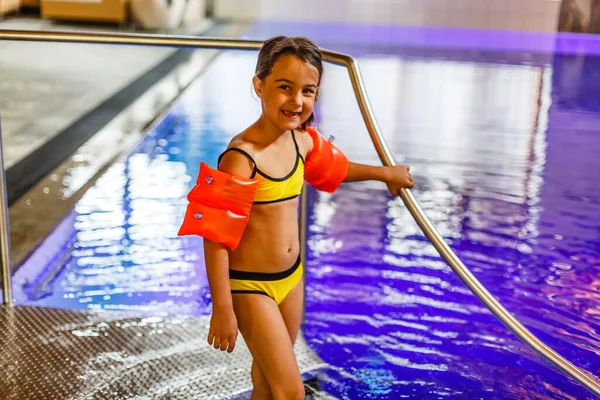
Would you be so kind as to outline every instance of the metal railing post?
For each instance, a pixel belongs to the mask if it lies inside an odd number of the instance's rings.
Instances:
[[[6,176],[4,166],[2,135],[2,131],[1,114],[0,117],[0,200],[0,244],[2,277],[3,295],[3,304],[11,307],[13,303],[12,288],[12,278],[10,260],[10,235],[8,215],[7,193],[6,186]]]

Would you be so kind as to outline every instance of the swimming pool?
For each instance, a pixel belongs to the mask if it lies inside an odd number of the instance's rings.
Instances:
[[[444,56],[398,55],[396,49],[359,46],[356,50],[376,117],[397,160],[412,165],[416,183],[414,194],[445,239],[485,285],[523,323],[558,352],[596,376],[600,375],[599,341],[600,192],[596,185],[600,145],[598,56],[562,56],[539,60],[513,51],[509,62],[481,59],[463,51],[444,51]],[[332,196],[310,191],[305,337],[310,346],[332,367],[319,375],[322,387],[338,398],[592,398],[586,391],[556,372],[504,328],[469,292],[426,241],[399,200],[390,200],[381,184],[365,183],[346,185]],[[260,108],[251,94],[250,82],[256,55],[231,51],[222,55],[151,130],[147,139],[123,162],[117,163],[89,190],[70,215],[17,274],[17,303],[70,308],[133,310],[141,312],[208,314],[211,308],[199,239],[175,237],[200,159],[214,165],[227,140],[257,117]],[[343,68],[328,66],[317,111],[317,121],[355,161],[378,163]]]

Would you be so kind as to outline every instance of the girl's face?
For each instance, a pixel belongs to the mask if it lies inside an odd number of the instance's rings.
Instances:
[[[254,77],[253,82],[255,91],[261,99],[263,114],[271,124],[282,131],[296,129],[309,118],[313,111],[319,82],[319,73],[316,67],[299,59],[295,55],[285,54],[277,59],[270,74],[264,80]]]

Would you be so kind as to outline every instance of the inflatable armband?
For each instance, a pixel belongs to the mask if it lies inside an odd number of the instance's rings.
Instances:
[[[344,180],[348,174],[349,161],[339,148],[330,141],[326,140],[313,128],[307,126],[306,130],[313,140],[313,149],[308,155],[305,164],[305,181],[318,190],[331,193],[335,191]]]
[[[203,162],[200,166],[200,170],[196,184],[187,197],[189,202],[184,219],[177,236],[192,235],[198,235],[210,240],[221,243],[233,250],[238,246],[249,219],[249,215],[258,186],[257,180],[238,177],[225,172],[213,169]]]

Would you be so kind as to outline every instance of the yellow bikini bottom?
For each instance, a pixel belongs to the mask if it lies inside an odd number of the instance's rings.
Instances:
[[[242,293],[251,294],[259,294],[266,295],[275,300],[276,304],[280,304],[297,284],[301,281],[303,273],[303,267],[299,256],[294,265],[287,270],[275,273],[263,273],[234,270],[230,269],[229,273],[231,293],[236,294]]]

